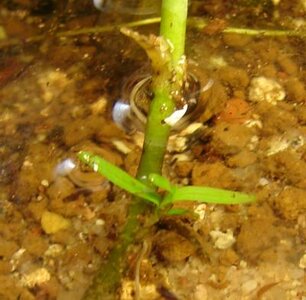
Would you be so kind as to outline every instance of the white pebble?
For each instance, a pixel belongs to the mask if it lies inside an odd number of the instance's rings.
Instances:
[[[262,121],[257,119],[258,120],[253,119],[249,119],[251,120],[248,120],[244,123],[247,128],[258,127],[256,128],[262,129],[263,127]]]
[[[26,160],[23,162],[23,166],[26,167],[32,167],[33,165],[33,163],[28,160]]]
[[[50,280],[51,276],[47,269],[43,268],[40,268],[28,274],[22,276],[21,280],[21,284],[26,287],[32,288],[45,282]]]
[[[218,230],[214,230],[209,233],[212,238],[213,239],[215,248],[224,250],[229,248],[234,244],[236,240],[234,236],[233,235],[233,231],[229,229],[226,233],[223,232]]]
[[[102,96],[95,102],[90,106],[91,108],[92,114],[96,115],[105,113],[107,104],[107,100],[106,98]]]
[[[15,271],[19,264],[19,262],[23,255],[26,251],[26,249],[22,248],[19,249],[19,250],[12,255],[10,262],[11,268],[11,272]]]
[[[176,154],[172,156],[171,161],[182,162],[191,161],[191,159],[190,154],[185,152],[185,153]]]
[[[266,101],[274,105],[279,101],[283,101],[286,95],[284,89],[276,80],[269,78],[268,78],[261,76],[262,77],[257,77],[253,78],[250,85],[249,94],[249,100],[255,102]]]
[[[203,220],[205,216],[206,210],[207,205],[205,204],[200,204],[199,206],[198,204],[194,210],[194,213],[198,215],[200,220]]]
[[[126,155],[127,154],[131,152],[132,150],[123,142],[119,140],[115,139],[111,141],[113,142],[112,143],[118,151]]]
[[[44,255],[46,256],[53,257],[53,258],[58,256],[62,253],[64,249],[62,245],[58,244],[52,244],[52,246],[51,244],[45,252]]]
[[[261,186],[265,186],[269,184],[269,180],[263,177],[259,179],[259,185]]]
[[[180,153],[186,150],[187,148],[187,144],[188,140],[187,137],[175,135],[174,135],[170,137],[169,142],[167,148],[167,150],[171,153],[175,152]]]
[[[189,125],[179,133],[181,134],[179,135],[184,136],[193,134],[196,130],[197,130],[202,127],[203,127],[203,124],[199,122],[195,122],[197,123],[192,123]]]
[[[252,279],[242,284],[242,287],[241,287],[244,294],[248,294],[255,290],[257,288],[258,284],[256,280]]]
[[[96,221],[96,225],[101,226],[105,225],[105,221],[102,219],[97,219]]]
[[[198,286],[197,284],[194,294],[194,300],[207,300],[208,298],[207,290],[205,286],[203,285],[205,284],[199,284]]]
[[[306,269],[306,252],[301,258],[299,262],[299,267],[303,269]]]
[[[44,179],[41,181],[41,185],[45,187],[48,187],[49,185],[49,184],[48,180]]]
[[[239,264],[240,268],[245,269],[247,266],[247,262],[243,260],[241,260]]]
[[[253,150],[257,147],[259,140],[258,136],[252,136],[250,140],[250,141],[247,146],[249,150]]]
[[[99,10],[101,10],[103,7],[105,1],[103,0],[93,0],[93,3],[95,7]]]

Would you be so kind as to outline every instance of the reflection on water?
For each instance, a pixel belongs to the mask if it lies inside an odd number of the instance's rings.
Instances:
[[[117,100],[112,109],[112,117],[114,122],[121,128],[127,132],[131,132],[135,130],[139,130],[144,131],[150,104],[153,97],[151,90],[152,78],[149,73],[144,73],[142,69],[140,72],[137,72],[128,78],[123,86],[122,94],[119,100]],[[172,116],[174,117],[182,114],[178,120],[172,125],[172,131],[175,132],[180,130],[190,123],[204,110],[203,105],[199,105],[199,99],[203,97],[204,93],[210,90],[214,84],[214,79],[204,80],[198,78],[199,69],[195,74],[195,66],[192,72],[189,73],[187,87],[182,96],[183,101],[186,106],[183,110],[183,106],[177,107]]]
[[[55,176],[65,176],[69,174],[76,166],[76,164],[71,158],[67,158],[59,163],[58,164],[55,168],[54,173]]]

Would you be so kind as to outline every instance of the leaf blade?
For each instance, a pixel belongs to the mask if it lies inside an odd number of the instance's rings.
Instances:
[[[189,213],[193,213],[191,211],[186,209],[180,208],[172,208],[167,211],[167,215],[174,216],[178,216],[185,215]]]
[[[243,204],[253,202],[256,200],[254,195],[251,195],[244,193],[232,191],[215,188],[198,186],[187,186],[183,187],[178,187],[173,193],[171,198],[172,202],[187,201],[194,201],[206,203],[223,204]]]
[[[169,192],[172,192],[173,188],[173,187],[168,179],[160,175],[155,173],[151,173],[150,175],[149,173],[149,181],[155,186]]]
[[[78,158],[84,163],[88,165],[96,172],[100,174],[105,177],[114,184],[123,189],[134,195],[138,196],[153,203],[158,206],[160,202],[160,197],[155,191],[133,177],[126,172],[114,165],[105,160],[101,157],[93,154],[87,151],[80,151],[78,154]]]

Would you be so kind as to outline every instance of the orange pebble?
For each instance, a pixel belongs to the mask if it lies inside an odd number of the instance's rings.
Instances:
[[[225,109],[221,112],[217,118],[217,121],[222,121],[230,123],[236,123],[241,124],[248,120],[251,116],[251,108],[249,104],[245,101],[239,98],[232,98],[227,101],[227,103]]]

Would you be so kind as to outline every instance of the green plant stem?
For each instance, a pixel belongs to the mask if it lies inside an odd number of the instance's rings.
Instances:
[[[143,205],[143,200],[136,198],[129,210],[129,215],[125,226],[115,247],[111,251],[105,263],[101,266],[99,271],[96,275],[91,285],[83,297],[83,300],[113,300],[117,299],[116,295],[116,291],[120,284],[121,277],[123,272],[126,267],[126,254],[130,245],[135,241],[135,236],[140,232],[140,224],[138,216],[143,214],[147,207]]]
[[[162,3],[160,31],[160,35],[170,42],[173,48],[172,51],[172,61],[174,65],[178,64],[184,54],[185,50],[185,44],[186,28],[187,18],[188,0],[163,0]]]
[[[150,107],[150,111],[147,119],[147,123],[145,131],[145,137],[141,159],[137,174],[137,178],[144,182],[148,182],[148,175],[151,173],[161,174],[162,165],[171,128],[169,125],[165,124],[163,120],[174,110],[174,104],[170,97],[170,88],[165,80],[164,85],[157,90],[155,87],[154,92],[155,95]]]
[[[164,123],[164,119],[170,115],[175,110],[175,103],[171,96],[173,89],[171,82],[173,74],[170,70],[158,69],[153,76],[152,90],[154,94],[154,98],[151,103],[145,131],[145,138],[142,155],[138,171],[137,178],[141,180],[143,179],[148,180],[148,176],[152,173],[161,174],[164,157],[171,128],[170,126]],[[162,0],[160,35],[171,44],[171,61],[170,68],[176,71],[181,65],[182,58],[184,54],[187,16],[188,0]]]
[[[134,32],[125,31],[125,33],[136,39],[139,44],[143,46],[152,60],[153,75],[152,78],[152,89],[154,97],[151,103],[146,125],[145,133],[145,137],[141,159],[137,174],[137,178],[146,184],[150,185],[149,178],[149,173],[161,174],[163,162],[171,127],[164,122],[165,118],[172,114],[175,108],[175,104],[171,95],[172,89],[173,70],[176,70],[180,63],[181,57],[184,53],[185,43],[185,36],[187,13],[187,0],[163,0],[162,11],[162,23],[160,32],[164,39],[167,39],[175,48],[171,51],[170,64],[167,55],[169,51],[164,51],[156,52],[150,50],[150,45],[145,44],[150,41]],[[102,267],[95,279],[92,286],[87,292],[84,299],[89,300],[108,299],[113,299],[116,297],[111,298],[119,284],[124,264],[126,253],[129,247],[135,240],[136,235],[143,229],[139,219],[141,215],[150,218],[151,210],[147,203],[136,197],[134,198],[130,208],[127,221],[119,240],[117,244],[110,254],[106,263]],[[163,48],[163,40],[160,40],[160,48]],[[184,10],[182,14],[179,10]],[[161,56],[156,58],[156,54]],[[180,38],[176,35],[182,35]],[[158,61],[164,59],[164,61]]]

